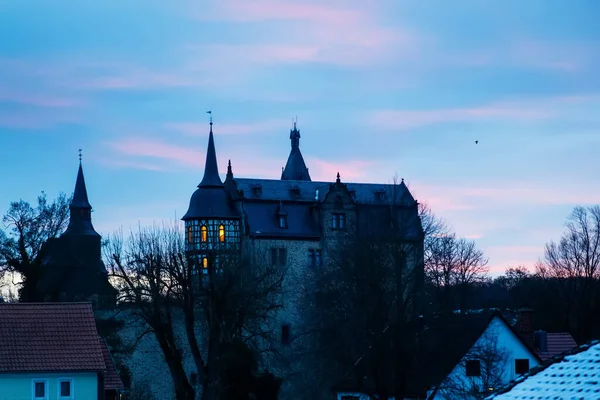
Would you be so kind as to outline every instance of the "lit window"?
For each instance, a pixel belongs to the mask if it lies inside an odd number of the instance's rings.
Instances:
[[[193,241],[193,230],[192,226],[189,226],[188,229],[188,243],[192,243]]]
[[[34,381],[33,384],[33,398],[36,399],[47,399],[47,385],[46,381]]]
[[[225,242],[225,229],[224,225],[220,225],[219,228],[219,241],[221,242]]]
[[[206,242],[208,237],[208,231],[206,226],[202,226],[201,229],[201,240],[202,242]]]
[[[207,269],[208,267],[208,260],[205,256],[202,261],[202,265],[204,269]]]

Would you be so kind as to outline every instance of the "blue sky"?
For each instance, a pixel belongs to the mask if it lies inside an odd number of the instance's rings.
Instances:
[[[390,182],[395,175],[404,178],[416,197],[449,222],[459,235],[475,239],[488,256],[494,274],[516,265],[534,266],[547,240],[560,237],[566,217],[575,205],[600,204],[600,74],[600,5],[596,0],[450,1],[264,0],[166,1],[150,0],[106,1],[0,0],[0,131],[1,207],[4,211],[13,199],[33,200],[42,189],[52,197],[74,189],[78,147],[84,148],[84,165],[96,229],[106,235],[118,229],[182,216],[202,175],[207,134],[207,110],[213,110],[219,166],[223,173],[230,158],[236,176],[278,178],[289,152],[289,129],[295,116],[302,134],[301,146],[314,180],[333,180],[338,169],[345,181]]]

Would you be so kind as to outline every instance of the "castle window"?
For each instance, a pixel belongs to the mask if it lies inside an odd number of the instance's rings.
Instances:
[[[287,261],[287,249],[285,248],[271,248],[271,265],[276,266],[285,266]]]
[[[285,229],[288,227],[287,222],[287,216],[285,215],[280,215],[279,218],[279,228],[284,229]]]
[[[295,197],[299,197],[301,194],[300,188],[296,185],[292,187],[291,186],[290,191],[291,195]]]
[[[208,238],[208,230],[206,226],[204,224],[201,228],[201,242],[207,242]]]
[[[356,190],[354,189],[349,189],[349,194],[352,200],[355,200],[356,198]]]
[[[309,252],[309,266],[315,268],[313,267],[317,267],[321,266],[321,250],[319,249],[310,249]]]
[[[385,200],[386,196],[386,195],[385,191],[380,189],[380,190],[375,191],[375,198],[377,201],[381,201]]]
[[[202,266],[204,270],[205,268],[205,271],[208,267],[208,259],[207,257],[203,257],[202,262]]]
[[[290,342],[290,325],[288,324],[283,324],[281,328],[281,343],[285,345],[288,345]]]
[[[345,229],[346,225],[346,223],[345,214],[341,213],[333,213],[332,216],[332,229],[341,230],[341,229]]]
[[[192,226],[189,226],[188,229],[188,243],[193,243],[193,230]]]
[[[258,185],[251,187],[253,196],[258,197],[260,197],[262,194],[262,186]]]
[[[219,228],[219,241],[221,242],[225,242],[226,235],[225,233],[225,229],[224,225],[220,225]]]

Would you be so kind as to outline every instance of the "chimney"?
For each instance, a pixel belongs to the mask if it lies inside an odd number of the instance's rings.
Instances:
[[[534,310],[530,308],[521,308],[518,312],[518,317],[516,325],[517,331],[522,335],[529,338],[533,339],[533,314]]]
[[[534,344],[539,353],[546,353],[548,352],[547,339],[547,333],[544,331],[540,330],[534,332]]]

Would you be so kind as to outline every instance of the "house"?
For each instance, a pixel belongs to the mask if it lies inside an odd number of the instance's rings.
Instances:
[[[498,391],[487,399],[502,400],[533,399],[541,400],[560,399],[600,399],[600,341],[595,341],[589,344],[584,345],[549,360],[542,365]]]
[[[475,313],[443,315],[433,317],[428,321],[423,321],[423,326],[418,339],[419,343],[414,365],[410,368],[406,379],[404,399],[424,398],[433,399],[478,398],[502,386],[540,364],[541,360],[534,349],[520,337],[518,333],[498,311],[480,311]],[[377,393],[374,382],[359,375],[359,380],[355,375],[336,385],[336,400],[367,400]],[[369,360],[369,355],[367,351],[362,361]],[[388,387],[388,394],[393,391],[394,387]],[[360,371],[360,362],[354,368]]]
[[[445,399],[479,397],[484,393],[493,391],[540,364],[541,360],[532,346],[526,342],[499,312],[493,311],[456,316],[452,322],[441,321],[440,325],[429,328],[435,332],[432,336],[439,337],[441,332],[444,338],[431,348],[436,350],[428,355],[432,364],[437,358],[437,368],[431,369],[436,373],[430,376],[432,385],[428,391],[428,399]]]
[[[105,343],[98,335],[91,303],[1,303],[0,308],[0,399],[41,399],[45,400],[64,399],[105,399],[106,382],[110,385],[110,394],[114,394],[123,387],[112,362],[107,365],[106,358],[111,359],[107,348],[103,350]]]

